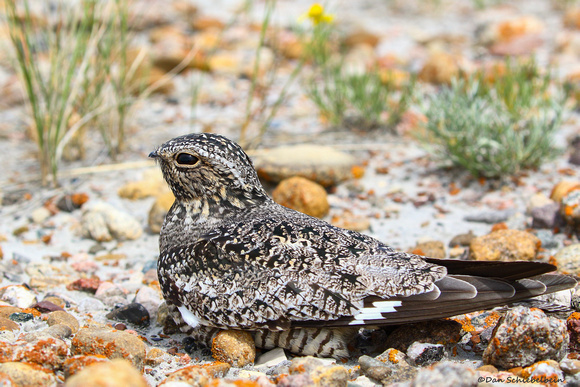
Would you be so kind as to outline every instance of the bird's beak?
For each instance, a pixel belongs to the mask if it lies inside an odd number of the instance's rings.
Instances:
[[[158,158],[160,155],[156,152],[158,151],[153,151],[147,156],[150,158]]]

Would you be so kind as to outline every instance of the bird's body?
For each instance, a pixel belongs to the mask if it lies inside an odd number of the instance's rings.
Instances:
[[[177,199],[166,216],[160,237],[159,279],[165,299],[175,313],[175,319],[190,331],[211,332],[215,329],[242,329],[256,332],[256,345],[264,347],[282,346],[299,353],[338,356],[346,356],[345,340],[359,327],[413,322],[451,316],[517,301],[528,297],[571,287],[576,282],[564,276],[548,275],[527,279],[554,270],[552,265],[526,262],[473,262],[431,259],[396,251],[378,240],[356,232],[342,229],[277,204],[264,192],[249,158],[238,145],[221,136],[210,134],[192,134],[170,140],[150,155],[159,160],[165,178]]]

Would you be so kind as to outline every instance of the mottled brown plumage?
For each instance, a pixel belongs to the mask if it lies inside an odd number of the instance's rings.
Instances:
[[[164,175],[176,198],[161,230],[158,274],[164,296],[179,323],[198,336],[212,335],[214,328],[256,330],[256,345],[264,347],[282,346],[298,353],[337,356],[347,356],[345,341],[361,326],[397,324],[446,317],[516,301],[528,297],[571,287],[575,282],[567,277],[546,275],[527,279],[554,270],[552,265],[526,262],[506,263],[469,262],[430,259],[397,251],[375,239],[359,233],[342,229],[277,204],[266,194],[248,157],[239,146],[226,138],[215,134],[192,134],[171,139],[149,155],[158,160]]]

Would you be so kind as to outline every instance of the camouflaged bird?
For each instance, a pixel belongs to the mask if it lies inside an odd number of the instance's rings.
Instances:
[[[556,269],[550,264],[525,262],[486,262],[432,259],[397,251],[376,239],[356,232],[338,228],[325,222],[279,205],[269,198],[259,181],[251,161],[239,145],[220,135],[202,133],[182,136],[170,140],[149,155],[157,160],[176,199],[167,215],[160,234],[160,252],[158,274],[164,297],[177,324],[186,332],[206,342],[220,329],[253,330],[256,346],[267,349],[278,346],[299,354],[341,357],[348,356],[347,343],[361,327],[407,323],[447,317],[510,303],[530,297],[573,287],[576,281],[565,276],[544,274]]]

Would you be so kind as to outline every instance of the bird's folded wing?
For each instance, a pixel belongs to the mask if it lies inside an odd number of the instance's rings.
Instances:
[[[448,317],[470,312],[508,304],[535,296],[571,288],[576,284],[575,280],[569,276],[550,274],[545,274],[530,278],[526,278],[514,281],[494,278],[477,277],[462,275],[450,275],[435,283],[436,287],[432,292],[406,297],[393,297],[385,300],[375,296],[367,297],[364,301],[364,307],[355,315],[324,322],[324,326],[366,326],[389,325],[416,322]],[[310,322],[296,322],[292,326],[310,326]],[[321,322],[317,322],[315,326],[321,326]]]

